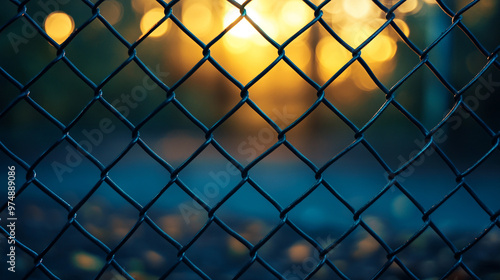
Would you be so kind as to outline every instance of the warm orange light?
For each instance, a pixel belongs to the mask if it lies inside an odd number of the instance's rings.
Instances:
[[[393,39],[386,35],[380,34],[365,47],[362,50],[362,57],[368,61],[379,62],[383,62],[391,59],[395,54],[397,50],[397,46]]]
[[[99,269],[102,265],[102,261],[100,259],[93,255],[83,252],[78,252],[80,253],[76,253],[73,257],[73,262],[75,266],[81,269],[91,271],[95,271]]]
[[[324,81],[330,79],[333,74],[339,70],[349,61],[350,57],[350,53],[331,37],[325,37],[321,39],[316,48],[317,58],[320,68],[318,69],[321,77]],[[335,80],[338,82],[345,80],[349,76],[350,68],[348,68]]]
[[[305,70],[311,59],[311,49],[309,45],[305,42],[301,41],[294,41],[294,43],[290,45],[286,48],[285,53],[300,69]]]
[[[374,90],[378,87],[377,86],[364,70],[360,67],[358,67],[354,72],[352,76],[353,81],[356,87],[364,91],[370,91]]]
[[[182,20],[186,27],[197,36],[202,37],[206,35],[212,30],[213,26],[213,17],[211,9],[207,2],[192,1],[188,2],[185,2],[183,7],[182,14]]]
[[[245,19],[242,19],[238,24],[233,27],[228,34],[235,37],[242,38],[248,38],[253,36],[257,34],[257,32],[253,26]],[[238,19],[240,15],[239,11],[233,8],[227,12],[224,18],[224,26],[228,26]],[[261,20],[259,14],[255,12],[248,8],[247,9],[247,13],[251,15],[252,20],[257,21]]]
[[[363,18],[369,15],[372,11],[374,7],[374,5],[371,0],[344,0],[343,3],[343,7],[346,13],[355,18]]]
[[[414,13],[418,12],[421,8],[421,2],[418,0],[407,0],[396,10],[403,13]]]
[[[45,30],[50,37],[59,44],[65,41],[74,30],[74,22],[71,16],[63,12],[57,12],[57,11],[48,15],[45,21]]]
[[[296,263],[305,261],[311,254],[312,251],[310,246],[306,246],[308,245],[303,243],[298,243],[289,248],[288,251],[289,258],[294,262],[296,262]]]
[[[406,37],[407,35],[407,38],[410,34],[410,29],[407,23],[404,21],[400,19],[395,19],[394,21],[398,27],[402,30]]]
[[[142,17],[140,24],[140,27],[143,34],[147,33],[150,29],[154,26],[165,16],[163,8],[154,8],[150,10]],[[169,22],[165,21],[152,32],[149,36],[150,37],[159,37],[165,34],[168,30],[169,26]]]
[[[304,4],[300,2],[288,2],[281,8],[281,17],[284,22],[288,25],[295,28],[302,27],[307,24],[308,13],[313,13],[311,9]]]

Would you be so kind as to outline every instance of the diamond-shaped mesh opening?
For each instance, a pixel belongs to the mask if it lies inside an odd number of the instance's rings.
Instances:
[[[288,213],[290,220],[309,235],[314,237],[319,242],[324,239],[331,238],[337,238],[346,231],[349,227],[353,225],[352,213],[348,211],[348,209],[336,199],[328,189],[321,185],[311,193]],[[330,244],[320,244],[326,246]]]
[[[396,91],[396,100],[414,117],[418,120],[428,129],[434,128],[449,112],[452,108],[454,103],[453,96],[439,81],[425,65],[421,67],[408,78],[407,82],[403,83]],[[415,89],[421,90],[424,94],[420,95],[412,94]]]
[[[238,103],[241,99],[240,94],[240,90],[232,83],[228,80],[224,78],[222,74],[209,62],[205,62],[199,69],[176,89],[176,97],[185,108],[199,120],[209,127],[213,125]]]
[[[176,166],[190,157],[204,142],[204,134],[173,104],[169,104],[164,107],[154,116],[148,120],[140,130],[141,139],[160,156],[170,164]]]
[[[245,19],[239,22],[245,30],[239,32],[244,32],[244,36],[238,36],[237,26],[223,36],[220,40],[215,43],[211,49],[211,55],[225,70],[242,84],[247,84],[263,71],[278,57],[277,50],[256,31],[249,24]]]
[[[253,244],[255,244],[266,236],[270,232],[271,228],[279,223],[279,213],[275,207],[268,201],[263,198],[253,187],[248,184],[246,184],[239,188],[237,192],[228,199],[224,203],[216,212],[217,216],[240,235]],[[239,215],[235,215],[235,211],[239,213],[245,213],[245,219],[241,219]],[[259,205],[259,207],[255,207],[255,205]]]
[[[223,199],[240,180],[241,178],[234,166],[220,155],[213,146],[208,146],[205,150],[194,159],[179,175],[188,188],[206,203],[211,206],[215,206],[219,201]],[[210,165],[206,163],[210,161]]]
[[[302,34],[299,38],[304,37],[307,37],[302,40],[314,41],[316,47],[312,50],[314,55],[313,58],[316,65],[309,71],[316,71],[310,73],[306,71],[315,81],[322,83],[326,82],[335,74],[352,58],[352,54],[325,30],[316,23],[315,25]],[[343,81],[347,78],[351,71],[351,69],[346,69],[344,75],[339,76],[336,80],[339,82]]]
[[[135,275],[135,279],[148,278],[158,278],[177,260],[177,250],[147,224],[143,223],[138,228],[116,253],[115,258],[120,265],[131,275]]]
[[[119,244],[119,243],[133,227],[137,220],[136,218],[138,211],[132,206],[122,197],[118,194],[106,183],[102,183],[82,207],[77,212],[77,219],[86,230],[105,244],[111,248]]]
[[[414,148],[414,141],[423,141],[424,138],[421,132],[397,109],[393,106],[389,104],[373,125],[366,131],[366,138],[374,147],[383,159],[391,168],[397,168],[400,163],[397,160],[400,155],[408,155]],[[381,134],[387,136],[382,138],[376,136]],[[388,146],[395,147],[392,149],[384,149]]]
[[[103,97],[113,106],[126,118],[136,125],[140,122],[165,99],[165,93],[156,82],[151,79],[137,64],[131,63],[122,70],[108,83],[103,88]],[[168,77],[168,73],[158,66],[149,70],[160,80]]]
[[[142,148],[135,144],[134,146],[113,168],[109,173],[109,177],[124,191],[143,205],[150,201],[166,184],[170,178],[170,174],[163,166],[148,155]],[[148,168],[140,169],[136,169],[136,163],[139,163],[143,166],[148,166]]]
[[[310,113],[308,117],[301,122],[287,134],[287,140],[309,159],[319,165],[325,163],[339,153],[346,147],[354,141],[354,133],[348,125],[347,125],[325,105],[321,104],[315,110]]]
[[[324,177],[328,184],[344,198],[350,205],[356,209],[360,208],[381,191],[387,182],[386,172],[384,170],[372,155],[363,146],[359,145],[352,150],[331,164],[325,172]],[[343,176],[340,174],[348,174]]]
[[[126,48],[115,36],[111,34],[99,20],[95,19],[77,35],[65,49],[67,56],[86,77],[95,83],[100,83],[128,58]],[[99,41],[105,41],[107,44],[100,44]],[[99,62],[106,61],[104,65]]]
[[[290,1],[210,1],[194,0],[172,1],[54,1],[7,1],[0,8],[0,164],[16,169],[15,176],[5,168],[1,177],[15,187],[4,185],[0,207],[2,242],[16,234],[16,279],[98,278],[103,279],[407,279],[446,279],[498,279],[498,134],[498,38],[492,32],[498,24],[498,4],[492,0],[472,1],[392,0]],[[15,233],[8,222],[14,215],[18,218]]]
[[[40,163],[39,168],[45,171],[36,177],[44,184],[50,187],[51,190],[71,205],[74,206],[89,192],[90,188],[96,184],[100,180],[101,171],[77,149],[67,142],[63,141]]]
[[[219,127],[216,133],[216,138],[229,154],[238,160],[242,165],[246,165],[263,153],[278,141],[278,134],[264,119],[249,106],[244,104],[225,122]],[[288,111],[278,111],[274,114],[284,114],[289,117]],[[228,132],[230,133],[230,137],[221,137]],[[221,134],[220,138],[217,136]]]
[[[92,104],[85,113],[72,128],[69,133],[76,142],[80,144],[81,148],[94,156],[104,164],[109,164],[125,149],[131,140],[131,132],[127,126],[115,114],[110,111],[102,104],[99,101]],[[123,115],[117,106],[116,110]]]
[[[348,277],[353,277],[353,275],[367,275],[371,278],[375,274],[386,261],[386,253],[378,242],[365,230],[361,228],[358,228],[349,234],[345,240],[344,240],[328,254],[328,257],[339,269],[343,273]]]
[[[169,186],[167,190],[162,195],[148,211],[148,215],[158,227],[171,237],[184,246],[189,243],[195,235],[203,226],[207,222],[208,216],[207,212],[197,201],[192,198],[177,185],[175,184]]]
[[[163,82],[170,86],[176,83],[203,58],[202,48],[197,44],[176,25],[172,21],[171,19],[167,19],[163,24],[168,25],[168,29],[166,33],[159,37],[148,37],[136,49],[139,57],[143,63],[151,69],[156,69],[159,65],[163,66],[161,70],[169,75],[163,79]],[[161,46],[170,46],[166,48]]]
[[[489,215],[475,202],[467,191],[461,188],[435,210],[431,215],[431,219],[436,225],[453,243],[458,248],[462,248],[473,240],[475,236],[476,236],[486,229],[490,222]],[[461,205],[469,205],[466,209]],[[459,231],[459,235],[455,234]]]
[[[308,84],[292,69],[284,62],[280,61],[275,67],[253,86],[249,90],[250,97],[279,127],[284,128],[289,125],[307,110],[317,99],[316,91]],[[284,75],[290,78],[286,80],[279,79]]]
[[[278,203],[284,207],[288,205],[312,187],[315,182],[314,173],[307,169],[306,165],[301,161],[285,147],[281,146],[267,156],[251,169],[250,174],[251,178],[265,191],[269,193]],[[273,171],[271,172],[271,166]]]
[[[68,125],[84,108],[91,100],[94,94],[92,90],[61,61],[59,61],[52,67],[38,80],[32,85],[30,92],[30,97],[47,111],[54,117],[61,122]],[[59,83],[50,83],[51,80],[60,79]],[[56,95],[57,102],[54,102],[54,95]]]

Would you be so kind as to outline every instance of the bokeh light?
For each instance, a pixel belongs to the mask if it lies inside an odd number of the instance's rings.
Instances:
[[[349,14],[351,17],[358,18],[358,19],[367,17],[372,11],[373,7],[374,9],[374,4],[369,0],[344,0],[343,3],[343,7],[345,12]]]
[[[299,28],[304,26],[307,21],[309,12],[309,8],[300,2],[288,2],[284,4],[281,10],[281,17],[284,22],[288,25],[292,27]]]
[[[319,73],[323,81],[325,81],[329,79],[349,61],[351,55],[343,46],[336,42],[334,38],[329,37],[325,37],[320,40],[316,48],[317,58],[319,65]],[[350,68],[347,68],[342,75],[340,75],[335,81],[340,82],[348,78],[350,72]]]
[[[406,37],[408,37],[410,34],[410,29],[407,23],[404,21],[400,19],[394,19],[394,23],[400,28]]]
[[[100,6],[99,4],[99,9],[102,16],[107,20],[109,24],[114,25],[118,23],[122,18],[123,14],[123,5],[119,2],[115,0],[107,0],[109,1],[104,1]]]
[[[48,15],[45,21],[45,30],[50,37],[59,44],[63,43],[69,36],[73,32],[74,28],[74,22],[72,17],[67,14],[63,12],[56,11]]]
[[[182,18],[183,22],[187,28],[197,36],[203,38],[210,33],[210,32],[214,27],[214,20],[212,12],[210,5],[206,2],[192,1],[184,2],[182,13]]]
[[[362,57],[368,61],[375,62],[383,62],[392,59],[396,53],[397,49],[397,46],[393,38],[383,34],[379,34],[376,38],[363,48],[362,53]]]
[[[257,32],[253,26],[244,18],[239,21],[236,25],[232,27],[228,34],[235,37],[242,38],[249,38],[257,34]],[[224,17],[224,26],[228,26],[237,20],[241,16],[238,10],[233,8],[228,11]],[[260,17],[259,14],[247,7],[247,14],[251,14],[252,21],[260,21]]]
[[[412,14],[417,12],[422,8],[422,4],[420,0],[407,0],[400,6],[399,6],[397,10],[402,13],[405,13]]]
[[[140,27],[143,34],[147,33],[150,29],[156,25],[165,15],[164,13],[164,9],[160,8],[154,8],[150,10],[142,17],[140,24]],[[167,21],[169,20],[165,21],[152,32],[149,36],[150,37],[159,37],[163,35],[167,32],[169,27],[169,22]]]

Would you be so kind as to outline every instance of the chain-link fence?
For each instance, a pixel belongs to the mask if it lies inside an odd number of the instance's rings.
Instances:
[[[498,30],[500,7],[496,1],[389,0],[323,1],[217,1],[13,0],[3,3],[0,21],[0,111],[2,179],[1,208],[2,279],[251,279],[500,279],[500,158]]]

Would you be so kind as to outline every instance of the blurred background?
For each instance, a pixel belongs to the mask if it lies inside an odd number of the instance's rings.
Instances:
[[[322,6],[322,19],[341,40],[337,40],[318,21],[294,39],[289,40],[316,17],[311,5],[320,5],[322,1],[276,1],[252,0],[246,7],[246,16],[267,35],[260,34],[230,1],[181,0],[172,7],[172,15],[148,35],[149,30],[165,16],[165,8],[154,0],[107,0],[98,3],[100,18],[92,19],[94,1],[53,0],[3,3],[0,12],[0,143],[36,170],[38,184],[29,184],[19,197],[19,240],[39,253],[53,240],[67,221],[67,211],[44,191],[46,187],[74,208],[100,180],[101,170],[65,140],[47,154],[43,153],[65,134],[45,116],[50,115],[64,126],[71,125],[69,135],[104,166],[112,165],[108,182],[103,182],[77,212],[81,225],[110,248],[117,246],[138,220],[138,212],[125,197],[145,206],[168,184],[171,174],[136,143],[117,163],[117,159],[133,140],[130,125],[139,126],[140,139],[172,168],[181,168],[178,176],[183,182],[169,186],[147,213],[157,225],[184,247],[209,220],[206,211],[186,193],[187,187],[209,207],[214,207],[235,187],[240,188],[215,212],[227,225],[254,245],[279,224],[280,214],[272,202],[285,209],[313,186],[315,190],[287,213],[290,220],[324,247],[339,238],[353,225],[353,211],[361,209],[387,185],[387,171],[365,146],[359,144],[323,171],[326,183],[316,187],[315,172],[283,144],[254,165],[253,161],[278,142],[278,132],[246,102],[223,123],[217,123],[241,102],[241,87],[248,85],[249,98],[276,125],[284,130],[312,107],[318,98],[318,88],[326,84],[324,96],[338,114],[321,102],[305,119],[286,133],[286,140],[319,169],[354,142],[356,133],[383,107],[387,97],[359,61],[354,61],[349,47],[355,50],[387,22],[385,13],[371,0],[333,0]],[[428,52],[429,60],[453,89],[462,90],[482,69],[486,70],[462,95],[480,122],[460,107],[452,114],[434,140],[459,172],[465,172],[493,148],[492,153],[465,180],[480,202],[465,188],[461,188],[432,213],[431,220],[461,250],[490,225],[490,212],[498,211],[500,154],[491,134],[500,131],[499,94],[500,72],[457,25]],[[454,95],[425,65],[412,72],[421,59],[389,24],[361,50],[361,58],[386,90],[394,87],[395,100],[428,131],[434,128],[455,105]],[[391,103],[363,135],[391,170],[396,170],[425,146],[425,135]],[[421,210],[402,192],[393,186],[362,213],[362,218],[393,250],[400,246],[424,225]],[[212,279],[230,279],[250,260],[247,247],[213,223],[185,254]],[[117,254],[117,260],[135,279],[157,279],[176,262],[177,250],[144,223]],[[432,149],[396,178],[426,212],[445,198],[458,185],[452,168]],[[92,279],[105,265],[105,253],[71,227],[49,252],[43,262],[57,275],[64,278]],[[259,254],[287,279],[303,279],[319,261],[315,248],[287,224],[259,250]],[[407,0],[395,10],[394,24],[422,52],[453,23],[434,0]],[[328,256],[337,268],[351,278],[372,277],[387,260],[384,248],[365,230],[359,227]],[[442,277],[455,264],[453,251],[430,228],[398,256],[419,278]],[[461,21],[490,54],[499,46],[500,6],[495,0],[480,0],[463,14]],[[498,225],[463,258],[473,271],[485,280],[498,278],[500,231]],[[206,142],[205,131],[215,125],[214,138],[242,167],[252,164],[249,174],[255,183],[239,185],[241,174],[211,143],[186,166],[182,165]],[[168,94],[133,61],[116,71],[131,55],[124,42],[133,43],[147,35],[134,50],[138,59],[167,87],[175,87],[175,102],[161,107]],[[252,265],[244,279],[272,279],[272,275],[260,265]],[[171,275],[172,279],[201,279],[182,263]],[[262,76],[255,78],[278,58],[278,48],[271,43],[285,45],[285,54],[291,63],[281,60]],[[211,58],[228,73],[224,74],[208,60],[198,67],[208,44]],[[20,271],[28,272],[33,260],[19,252]],[[441,1],[455,12],[467,5],[469,1]],[[319,279],[335,279],[331,268],[324,267],[315,275]],[[401,280],[402,269],[393,264],[386,274]],[[101,279],[120,279],[124,277],[110,267]],[[16,163],[1,151],[0,160],[4,166]],[[23,15],[4,25],[23,11],[23,6],[40,31]],[[22,184],[27,172],[18,165],[18,186]],[[378,3],[389,8],[399,1],[385,0]],[[77,71],[58,58],[61,51]],[[39,34],[44,30],[62,49]],[[463,271],[457,270],[452,274],[460,279],[467,279]],[[238,23],[219,39],[213,40],[233,23]],[[96,101],[94,88],[102,89],[102,97]],[[46,279],[39,269],[32,279]],[[273,201],[264,198],[258,190],[268,192]],[[411,71],[411,75],[403,84],[397,83]],[[71,244],[75,238],[89,245]],[[116,109],[115,113],[104,105],[109,104]],[[333,192],[343,197],[343,205]],[[149,118],[157,107],[162,109]],[[196,121],[183,112],[188,111]]]

